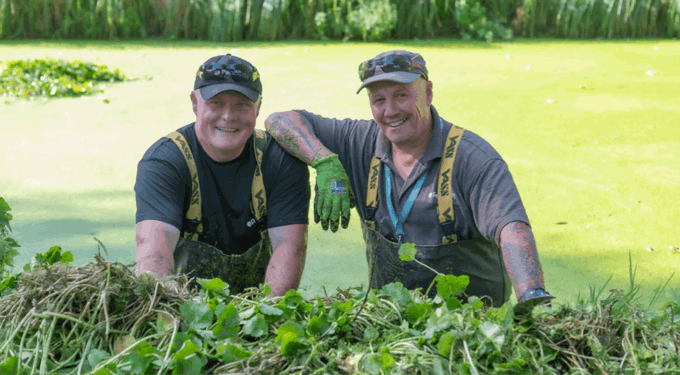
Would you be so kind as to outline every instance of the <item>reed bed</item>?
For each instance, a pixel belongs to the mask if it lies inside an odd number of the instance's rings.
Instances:
[[[493,22],[503,27],[513,28],[516,35],[531,37],[542,36],[573,38],[680,37],[680,0],[384,0],[0,0],[0,39],[49,38],[108,39],[113,40],[155,37],[226,42],[249,40],[314,39],[351,39],[373,34],[379,35],[376,39],[387,38],[404,39],[438,37],[455,37],[467,32],[470,9],[481,9],[485,22]],[[383,2],[396,12],[396,22],[372,22],[370,18],[375,16],[372,6]],[[376,30],[357,30],[357,16],[360,22]],[[380,17],[390,17],[391,12],[385,12]]]

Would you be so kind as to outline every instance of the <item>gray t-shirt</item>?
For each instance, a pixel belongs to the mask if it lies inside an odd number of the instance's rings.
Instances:
[[[402,242],[426,246],[440,245],[443,233],[439,223],[437,208],[437,184],[442,155],[447,135],[453,124],[441,119],[432,105],[431,110],[434,125],[430,142],[423,156],[405,182],[397,173],[391,158],[391,143],[382,136],[375,120],[328,119],[303,110],[296,111],[311,123],[314,135],[332,152],[337,154],[348,175],[355,197],[357,210],[363,222],[366,218],[366,199],[370,162],[374,154],[382,161],[378,188],[379,202],[373,219],[380,228],[380,234],[396,243],[397,235],[386,204],[384,164],[390,169],[393,201],[395,212],[399,215],[416,183],[423,174],[427,173],[424,183],[403,226],[404,234]],[[453,166],[453,178],[454,230],[459,242],[482,238],[499,247],[502,227],[513,221],[529,222],[518,191],[506,163],[491,145],[475,133],[466,130],[460,142]]]

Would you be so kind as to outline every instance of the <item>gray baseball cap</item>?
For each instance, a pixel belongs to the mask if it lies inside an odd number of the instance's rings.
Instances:
[[[378,81],[391,81],[401,83],[410,83],[422,76],[427,80],[428,74],[425,61],[420,54],[410,52],[402,50],[394,50],[381,53],[372,59],[362,62],[359,66],[359,77],[362,82],[357,94],[365,87],[369,84]]]
[[[238,57],[229,54],[212,57],[200,66],[196,74],[194,86],[194,90],[199,90],[203,99],[207,100],[224,91],[235,91],[244,95],[253,102],[257,101],[262,92],[262,85],[259,73],[255,67],[247,61]]]

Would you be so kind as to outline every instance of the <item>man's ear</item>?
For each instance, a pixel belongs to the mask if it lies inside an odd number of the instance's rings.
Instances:
[[[433,82],[428,80],[426,83],[426,96],[427,104],[428,108],[432,103],[433,99]]]
[[[192,103],[193,112],[197,115],[197,110],[198,100],[197,95],[195,90],[191,92],[190,96]]]
[[[263,98],[261,95],[260,98],[258,102],[257,109],[256,117],[259,116],[261,106],[263,99]]]

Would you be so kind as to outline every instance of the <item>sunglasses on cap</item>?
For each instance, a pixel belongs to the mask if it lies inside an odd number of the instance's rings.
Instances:
[[[417,62],[416,59],[420,55],[413,56],[396,54],[372,59],[362,62],[359,66],[359,77],[361,81],[363,81],[374,76],[378,67],[383,73],[396,72],[420,73],[427,81],[427,70]]]
[[[227,81],[231,80],[235,82],[249,83],[254,82],[259,78],[259,74],[256,68],[249,63],[223,64],[215,62],[213,63],[204,63],[198,70],[197,75],[200,79],[207,82],[212,81]]]

